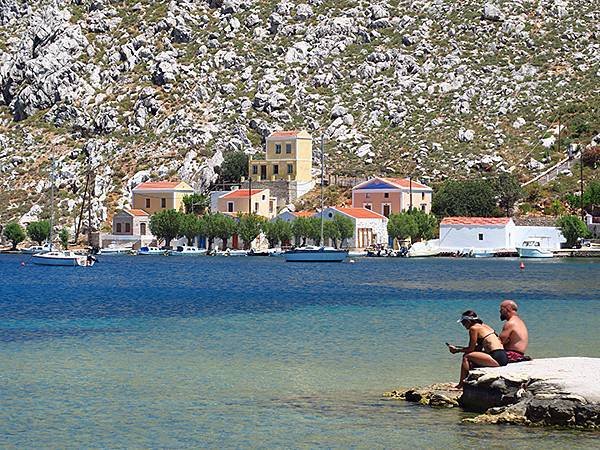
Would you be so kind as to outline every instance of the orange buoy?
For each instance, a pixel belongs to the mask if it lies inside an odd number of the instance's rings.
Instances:
[[[525,269],[525,265],[524,262],[520,262],[520,266],[519,266],[521,270],[524,270]]]

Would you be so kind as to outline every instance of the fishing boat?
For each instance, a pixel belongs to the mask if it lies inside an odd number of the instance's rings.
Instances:
[[[62,266],[82,266],[84,267],[93,266],[97,259],[90,255],[83,255],[70,251],[50,251],[50,252],[34,254],[32,257],[32,263],[39,265]]]
[[[128,255],[132,253],[132,249],[131,248],[123,247],[109,246],[109,247],[101,249],[98,252],[99,255],[106,256],[115,256]]]
[[[183,245],[178,247],[174,250],[168,251],[169,256],[201,256],[206,255],[207,251],[206,250],[191,246]]]
[[[552,251],[546,246],[544,246],[542,242],[545,239],[542,237],[531,237],[523,241],[522,245],[516,248],[520,258],[552,258],[554,255]]]
[[[284,255],[286,262],[342,262],[348,257],[348,250],[336,249],[332,247],[318,246],[306,246],[286,251]],[[324,169],[324,137],[322,134],[321,139],[321,184],[320,189],[321,217],[320,242],[324,242],[324,235],[323,231],[324,227],[324,200],[323,191]]]
[[[154,255],[152,256],[161,255],[168,255],[167,250],[162,249],[158,247],[152,246],[143,246],[145,247],[141,247],[137,253],[139,255]]]

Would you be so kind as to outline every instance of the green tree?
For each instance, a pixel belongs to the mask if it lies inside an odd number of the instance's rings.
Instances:
[[[324,222],[323,229],[323,235],[325,239],[331,239],[334,247],[338,249],[338,241],[341,237],[340,230],[336,224],[333,220],[329,220]]]
[[[6,225],[3,232],[4,236],[12,243],[12,250],[16,250],[18,244],[26,239],[26,234],[21,225],[15,222],[11,222]]]
[[[475,180],[459,181],[447,180],[437,189],[434,192],[432,204],[432,210],[438,217],[457,216],[467,216],[490,217],[497,216],[499,211],[496,205],[496,196],[492,182],[485,180]]]
[[[560,229],[563,235],[567,241],[567,247],[572,248],[576,244],[578,239],[586,237],[589,235],[589,231],[586,225],[579,217],[571,215],[566,215],[559,218],[557,222],[557,225]]]
[[[584,192],[583,199],[583,203],[585,208],[587,208],[591,211],[600,206],[600,181],[594,180],[589,182]]]
[[[216,236],[222,240],[222,250],[225,250],[227,247],[227,242],[230,237],[237,232],[237,224],[235,220],[229,216],[219,213],[213,214],[213,225],[215,228]]]
[[[517,179],[513,174],[505,173],[501,173],[494,181],[494,186],[497,196],[498,206],[505,212],[507,217],[509,217],[514,206],[523,196],[523,191]]]
[[[211,252],[214,240],[219,235],[218,224],[219,220],[216,216],[220,213],[209,213],[199,218],[199,226],[200,234],[206,237],[208,246],[207,247],[207,251]]]
[[[40,221],[32,222],[27,225],[27,233],[30,239],[36,242],[40,245],[49,238],[50,234],[50,225],[49,221],[42,220]]]
[[[306,246],[307,240],[311,235],[311,223],[310,218],[306,217],[298,217],[293,221],[292,226],[292,232],[296,239],[296,244],[300,244],[302,246]]]
[[[252,241],[253,241],[258,237],[265,222],[265,218],[256,214],[252,213],[250,214],[241,214],[238,216],[239,220],[237,227],[239,235],[244,244],[244,249],[250,249]]]
[[[308,221],[308,226],[309,238],[312,239],[315,245],[321,245],[321,217],[311,217],[307,219]]]
[[[289,241],[293,237],[292,224],[279,218],[270,222],[265,222],[262,227],[266,237],[269,243],[269,248],[274,248],[278,246],[280,242],[282,243]]]
[[[414,209],[410,211],[410,212],[417,226],[417,231],[415,235],[411,235],[411,238],[422,240],[427,240],[431,239],[435,237],[437,233],[438,221],[434,214],[429,214],[420,210]]]
[[[66,250],[68,249],[69,241],[69,236],[70,238],[69,232],[66,228],[62,228],[60,232],[59,233],[59,239],[64,249]]]
[[[354,222],[349,218],[340,214],[336,214],[333,219],[333,223],[334,223],[338,230],[339,238],[341,241],[341,245],[344,246],[346,240],[350,238],[354,237]],[[337,243],[335,243],[335,247],[337,248]]]
[[[170,241],[180,235],[182,214],[174,209],[165,209],[153,214],[150,219],[150,229],[153,235],[160,239],[164,239],[166,247],[170,247]]]
[[[179,234],[185,236],[187,239],[187,245],[191,246],[195,237],[201,234],[202,228],[202,222],[193,214],[190,213],[186,214],[182,214],[180,218],[180,227]]]
[[[226,154],[226,155],[222,164],[219,170],[219,176],[221,181],[227,183],[239,183],[242,177],[248,177],[248,173],[249,157],[242,151],[236,151]]]
[[[210,200],[208,196],[197,193],[192,194],[184,196],[182,201],[184,205],[184,209],[186,214],[190,214],[203,215],[210,205]]]
[[[387,228],[388,230],[388,234],[399,241],[402,241],[417,236],[419,229],[417,222],[412,214],[405,212],[394,214],[389,215]]]

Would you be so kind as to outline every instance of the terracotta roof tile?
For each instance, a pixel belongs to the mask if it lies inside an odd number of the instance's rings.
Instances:
[[[293,215],[297,217],[312,217],[316,214],[315,213],[314,211],[300,211],[296,212],[292,212]]]
[[[337,206],[336,210],[349,216],[356,218],[382,219],[386,217],[373,211],[365,208],[338,207]]]
[[[239,189],[232,191],[224,195],[223,198],[248,198],[249,194],[249,190],[247,189]],[[259,193],[264,191],[264,189],[254,189],[251,191],[251,195],[253,196]]]
[[[446,217],[441,221],[440,225],[490,225],[495,226],[508,224],[511,218],[507,217],[499,217],[494,218],[482,217]]]
[[[141,209],[129,209],[131,210],[126,210],[124,211],[134,216],[149,216],[149,214],[145,211]]]
[[[410,188],[411,184],[410,179],[408,178],[382,178],[382,179],[400,186],[404,188]],[[429,187],[414,180],[412,180],[412,187],[418,189],[429,189]]]
[[[138,185],[134,188],[134,190],[143,189],[158,189],[156,190],[165,189],[174,189],[182,182],[178,181],[176,182],[145,182]]]

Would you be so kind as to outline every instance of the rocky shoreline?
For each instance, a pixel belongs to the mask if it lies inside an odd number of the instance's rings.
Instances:
[[[414,402],[433,407],[460,407],[467,411],[483,413],[473,418],[464,419],[465,422],[494,424],[515,424],[531,426],[554,426],[596,430],[600,429],[600,358],[568,357],[532,360],[528,362],[517,363],[498,368],[483,368],[472,370],[466,380],[464,391],[454,389],[452,383],[442,383],[418,388],[402,389],[384,393],[384,397]]]

